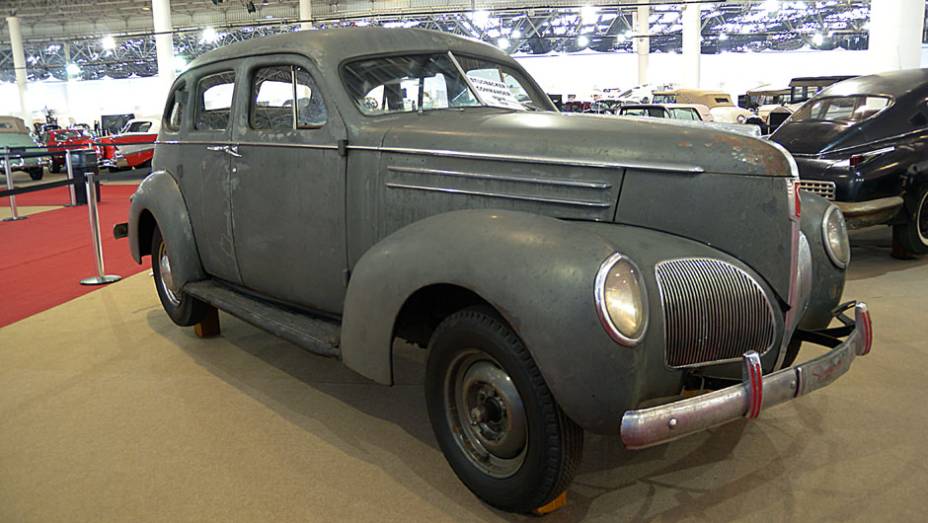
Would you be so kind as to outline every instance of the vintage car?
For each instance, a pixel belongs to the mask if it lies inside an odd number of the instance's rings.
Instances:
[[[48,131],[45,144],[50,152],[61,152],[72,150],[89,148],[93,147],[93,136],[85,130],[80,128],[74,128],[70,129],[57,129]],[[56,155],[51,157],[49,170],[54,173],[58,173],[66,163],[65,155]]]
[[[676,86],[673,84],[642,84],[626,90],[622,91],[615,90],[610,92],[606,98],[618,101],[622,103],[637,104],[646,104],[653,101],[655,92],[666,91],[673,90]]]
[[[5,175],[5,160],[1,154],[8,151],[17,156],[10,159],[10,171],[22,171],[28,174],[32,180],[41,180],[44,175],[44,168],[50,163],[46,157],[27,156],[42,153],[41,148],[34,138],[29,129],[21,118],[10,116],[0,116],[0,175]]]
[[[175,323],[215,331],[217,307],[315,353],[336,358],[360,374],[387,386],[394,382],[394,340],[403,339],[428,350],[424,394],[437,443],[461,481],[487,503],[505,510],[542,512],[561,502],[582,454],[583,430],[612,435],[630,449],[656,445],[733,420],[757,417],[762,410],[831,384],[871,347],[872,332],[865,304],[839,306],[849,254],[841,213],[824,199],[797,190],[795,163],[777,144],[727,133],[597,115],[562,115],[518,62],[491,45],[441,32],[367,27],[289,33],[226,46],[200,56],[175,81],[167,101],[152,168],[132,198],[128,222],[113,232],[128,236],[133,259],[151,255],[155,286],[164,309]],[[793,367],[802,339],[824,342],[833,349]],[[837,330],[822,331],[836,315],[845,323]]]
[[[789,94],[787,100],[778,107],[772,107],[766,121],[771,132],[776,129],[807,101],[829,86],[842,81],[854,78],[854,76],[822,76],[820,77],[803,77],[793,78],[789,85]]]
[[[928,69],[914,69],[855,78],[833,85],[821,92],[790,117],[770,138],[790,150],[799,165],[802,188],[832,200],[845,215],[851,229],[880,224],[892,224],[894,255],[905,258],[928,253],[928,95]]]
[[[725,92],[699,89],[677,89],[673,90],[654,92],[653,104],[692,104],[703,105],[709,108],[713,121],[744,124],[755,115],[751,111],[737,106],[733,101],[731,95]]]
[[[149,117],[129,120],[118,134],[101,138],[98,142],[97,152],[99,165],[113,169],[128,169],[142,167],[149,165],[154,154],[154,144],[159,132],[161,120],[159,116]]]
[[[709,108],[704,105],[696,104],[636,104],[620,106],[616,114],[624,117],[647,118],[660,118],[673,121],[679,124],[686,124],[727,131],[757,137],[761,136],[761,129],[758,125],[721,122],[715,122]]]
[[[773,111],[781,111],[789,103],[791,90],[788,88],[781,89],[769,88],[759,88],[748,91],[744,96],[743,103],[739,100],[739,106],[743,107],[754,112],[761,121],[765,134],[775,129],[770,122],[770,116]]]

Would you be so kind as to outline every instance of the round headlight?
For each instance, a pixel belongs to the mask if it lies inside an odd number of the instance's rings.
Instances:
[[[832,205],[826,210],[823,220],[823,240],[826,252],[831,260],[837,267],[842,269],[846,268],[850,258],[850,249],[847,231],[846,223],[843,215],[837,207]]]
[[[640,270],[631,260],[616,252],[605,260],[599,270],[595,284],[595,297],[598,316],[604,328],[613,340],[625,346],[634,346],[640,341],[646,329],[648,318],[646,293]]]

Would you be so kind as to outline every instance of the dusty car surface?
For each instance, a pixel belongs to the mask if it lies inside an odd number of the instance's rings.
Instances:
[[[510,511],[535,511],[561,499],[581,458],[584,430],[613,435],[630,449],[652,446],[759,412],[831,383],[870,348],[871,329],[865,304],[840,306],[844,327],[826,331],[842,294],[849,251],[839,211],[821,197],[799,193],[793,159],[773,143],[723,132],[595,115],[562,115],[517,61],[490,45],[440,32],[365,28],[293,33],[231,45],[201,56],[176,80],[167,103],[150,176],[141,183],[133,199],[128,227],[132,257],[152,256],[156,290],[167,313],[177,325],[197,325],[216,306],[316,353],[333,357],[377,383],[393,384],[393,341],[403,338],[428,350],[425,390],[429,418],[442,451],[461,481],[488,504]],[[801,365],[791,366],[804,337],[824,342],[833,349]],[[719,389],[684,399],[684,389]]]
[[[0,116],[0,175],[4,175],[5,168],[2,153],[8,151],[14,155],[9,162],[11,171],[22,171],[28,174],[32,180],[41,180],[44,175],[44,169],[49,163],[45,157],[27,156],[39,154],[39,145],[33,137],[25,123],[21,118],[10,116]]]
[[[822,91],[791,116],[770,138],[790,150],[798,164],[803,188],[834,201],[847,218],[850,227],[857,228],[880,224],[893,225],[894,255],[906,257],[928,253],[928,81],[928,69],[915,69],[854,78],[835,84]]]

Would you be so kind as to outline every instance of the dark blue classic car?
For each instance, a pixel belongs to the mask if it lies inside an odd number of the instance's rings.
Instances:
[[[799,167],[802,188],[832,200],[844,214],[851,229],[887,223],[893,226],[894,256],[905,257],[928,253],[928,102],[928,69],[916,69],[855,78],[836,84],[824,90],[803,106],[770,137],[793,153]]]

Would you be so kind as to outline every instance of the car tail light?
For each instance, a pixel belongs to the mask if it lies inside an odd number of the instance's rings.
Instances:
[[[852,170],[864,162],[866,158],[866,156],[859,154],[855,155],[852,155],[849,160],[849,165]]]
[[[895,146],[891,146],[875,150],[853,155],[848,159],[849,167],[852,171],[857,167],[869,160],[875,157],[895,150]]]

